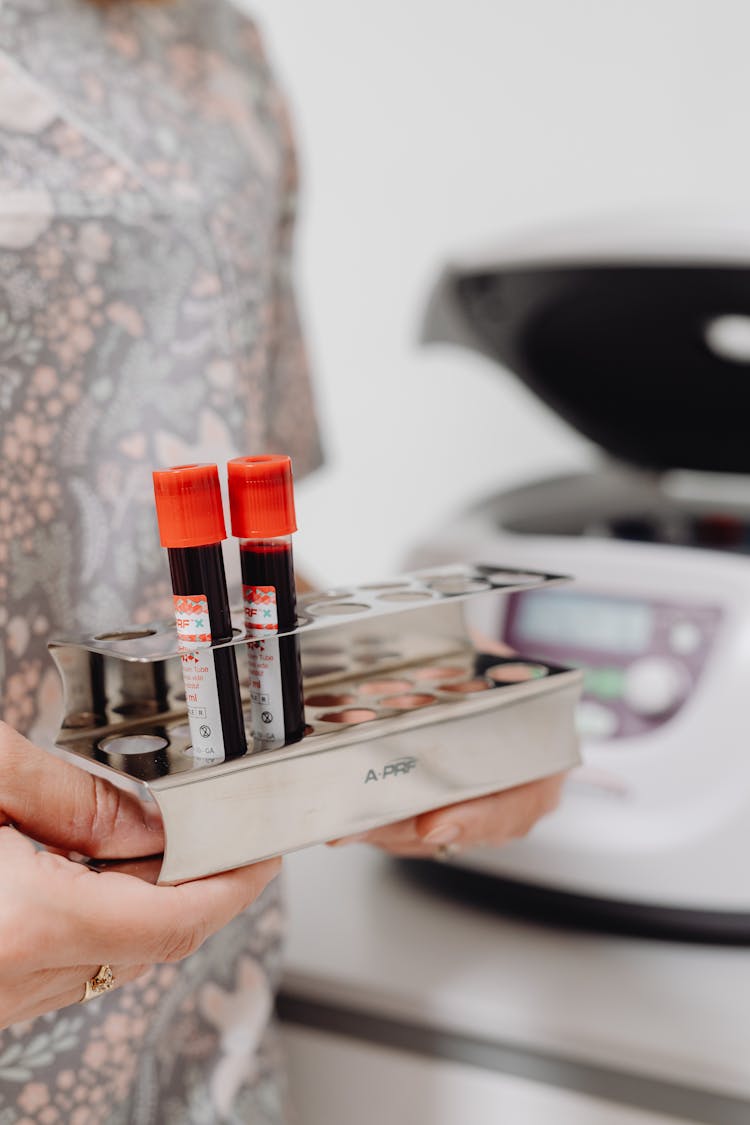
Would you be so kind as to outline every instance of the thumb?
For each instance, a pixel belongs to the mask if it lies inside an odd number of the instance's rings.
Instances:
[[[25,834],[39,842],[94,857],[123,857],[151,855],[163,851],[163,835],[160,817],[155,807],[153,818],[149,817],[140,802],[132,795],[36,747],[5,723],[0,722],[0,824],[11,823]]]

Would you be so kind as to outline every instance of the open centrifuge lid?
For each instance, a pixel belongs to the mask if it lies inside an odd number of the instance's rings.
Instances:
[[[750,213],[741,223],[681,219],[617,220],[544,232],[456,262],[443,272],[432,292],[425,319],[424,340],[465,344],[511,369],[553,409],[586,436],[618,458],[643,467],[750,473]]]

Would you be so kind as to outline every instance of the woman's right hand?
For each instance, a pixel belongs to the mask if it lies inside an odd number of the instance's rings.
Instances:
[[[174,887],[156,887],[134,876],[116,872],[97,873],[60,855],[36,849],[28,837],[55,848],[99,858],[115,858],[154,855],[164,847],[160,824],[147,825],[141,805],[127,794],[35,747],[0,721],[0,1010],[0,1029],[81,1000],[86,983],[102,964],[111,964],[117,986],[133,980],[155,963],[181,960],[196,950],[209,935],[217,931],[254,901],[279,870],[280,860],[273,860]]]

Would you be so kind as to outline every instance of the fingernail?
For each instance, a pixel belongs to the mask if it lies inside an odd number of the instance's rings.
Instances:
[[[144,824],[149,831],[163,830],[163,821],[161,813],[158,806],[155,802],[142,802],[141,807]]]
[[[361,833],[337,839],[329,842],[330,846],[341,846],[354,843],[363,842],[367,837],[368,833]]]
[[[457,841],[461,834],[461,828],[454,824],[442,824],[432,829],[427,835],[423,837],[423,842],[432,846],[448,845]]]

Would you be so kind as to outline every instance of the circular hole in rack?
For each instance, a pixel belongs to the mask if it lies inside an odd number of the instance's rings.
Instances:
[[[355,661],[361,665],[370,666],[376,665],[388,660],[392,660],[398,658],[401,654],[397,652],[389,651],[375,653],[366,653],[354,656]]]
[[[133,630],[115,631],[96,635],[93,639],[99,641],[121,641],[146,638],[147,637],[156,635],[156,630],[148,628],[138,630]]]
[[[344,666],[340,665],[332,665],[307,663],[303,663],[302,668],[304,677],[313,678],[336,674],[340,673],[346,670]]]
[[[414,577],[424,584],[448,578],[465,580],[476,577],[476,572],[474,568],[460,565],[454,565],[441,570],[431,571],[424,571],[416,572]]]
[[[419,601],[433,600],[433,594],[427,591],[413,590],[399,590],[383,593],[377,596],[380,601],[395,603],[401,603]]]
[[[341,588],[318,591],[312,591],[304,596],[305,607],[309,608],[310,604],[315,603],[329,601],[339,601],[344,600],[353,596],[353,591],[350,589]]]
[[[460,676],[465,676],[467,671],[465,667],[442,665],[437,666],[428,666],[416,670],[413,674],[413,678],[418,681],[437,682],[454,679]]]
[[[371,721],[377,717],[376,712],[370,709],[358,708],[353,708],[336,712],[329,712],[320,716],[321,720],[329,723],[346,724],[352,725]]]
[[[430,588],[445,596],[457,596],[491,589],[491,583],[485,579],[453,577],[445,577],[432,580],[427,583]]]
[[[455,694],[465,695],[479,693],[490,689],[492,685],[486,681],[481,679],[470,679],[458,683],[441,685],[440,690],[444,692],[449,692]]]
[[[380,700],[381,707],[398,710],[412,710],[424,707],[437,701],[434,695],[423,693],[413,693],[413,692],[385,697]]]
[[[308,612],[315,617],[357,614],[367,611],[369,607],[366,604],[335,601],[329,602],[318,602],[307,606]]]
[[[381,583],[369,583],[362,586],[361,589],[368,591],[398,590],[409,588],[408,584],[403,582],[383,582]]]
[[[544,582],[544,576],[520,571],[498,571],[491,572],[486,575],[486,579],[494,586],[513,585],[525,585],[540,584]]]
[[[143,734],[108,737],[100,741],[99,748],[108,754],[117,754],[127,756],[134,755],[151,754],[162,750],[169,746],[168,740],[160,736]]]
[[[305,698],[306,705],[314,707],[329,707],[344,706],[355,702],[356,697],[354,695],[345,693],[318,693]]]
[[[546,677],[549,673],[548,668],[543,665],[519,662],[508,663],[495,665],[488,669],[484,674],[497,683],[508,684],[526,682]]]
[[[393,679],[383,678],[383,679],[367,681],[363,683],[359,686],[359,691],[362,696],[376,696],[385,695],[389,693],[400,693],[408,691],[411,686],[411,681],[402,679]]]

